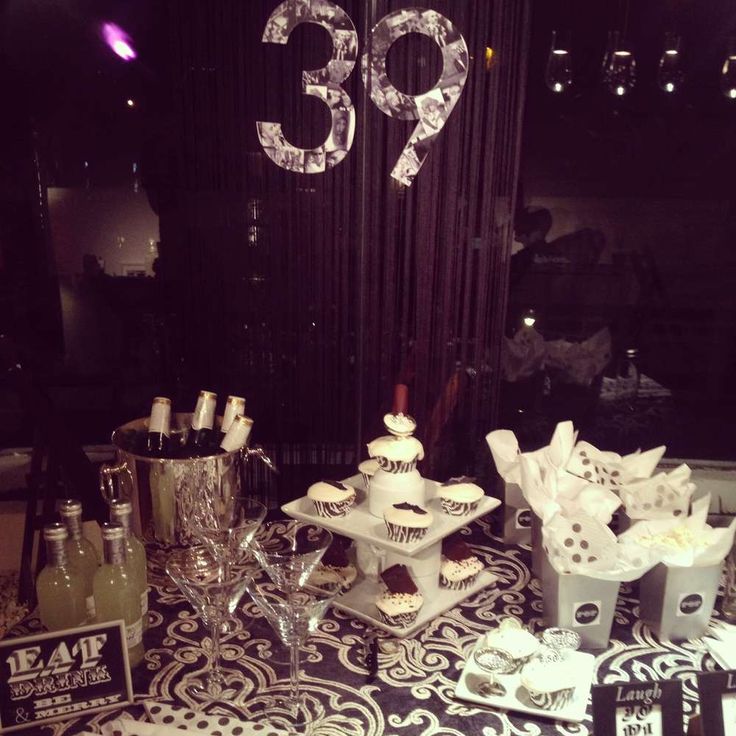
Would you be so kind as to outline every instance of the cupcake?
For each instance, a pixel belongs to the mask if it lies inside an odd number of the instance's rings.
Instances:
[[[474,555],[468,545],[456,533],[442,540],[442,550],[439,581],[441,587],[453,590],[465,590],[471,587],[476,581],[479,574],[483,570],[483,565],[479,558]]]
[[[369,457],[376,459],[381,469],[390,473],[407,473],[416,469],[417,462],[425,457],[422,443],[413,436],[386,435],[378,438],[367,444]]]
[[[535,660],[525,665],[521,672],[520,679],[521,684],[526,690],[533,704],[546,710],[559,710],[565,707],[572,699],[575,689],[575,672],[568,660],[550,661]]]
[[[368,492],[371,480],[379,466],[377,460],[372,458],[363,461],[359,464],[358,469],[362,477],[364,485],[364,489]]]
[[[333,541],[324,554],[320,562],[310,576],[310,583],[317,587],[330,583],[336,575],[340,578],[342,590],[348,591],[357,577],[357,569],[348,558],[348,550],[351,544],[351,540],[341,535],[333,534]]]
[[[452,478],[439,486],[437,493],[443,510],[447,514],[455,516],[465,516],[474,512],[485,495],[483,489],[474,483],[472,478],[463,476],[456,478]]]
[[[344,517],[349,513],[353,506],[356,496],[354,488],[344,483],[336,481],[319,481],[308,488],[307,496],[314,502],[318,516],[324,517]]]
[[[425,536],[432,522],[433,514],[419,506],[404,502],[392,505],[384,511],[384,519],[387,529],[389,539],[396,542],[407,543],[417,541]]]
[[[513,661],[513,672],[518,672],[530,659],[540,646],[540,642],[535,636],[525,629],[514,618],[507,618],[501,622],[498,628],[494,629],[486,634],[483,643],[484,647],[499,650],[508,654]]]
[[[376,604],[381,618],[388,626],[399,627],[407,627],[415,622],[419,611],[423,604],[423,598],[412,578],[406,565],[396,564],[385,570],[380,574],[386,589],[377,597]]]

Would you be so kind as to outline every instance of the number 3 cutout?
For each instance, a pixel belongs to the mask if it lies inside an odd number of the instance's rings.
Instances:
[[[436,11],[418,8],[409,8],[388,14],[375,25],[371,32],[373,46],[370,55],[366,52],[362,58],[362,80],[369,89],[372,100],[380,110],[389,116],[405,120],[415,119],[419,121],[390,175],[406,186],[410,186],[428,154],[431,147],[460,97],[468,76],[469,58],[467,46],[463,37],[449,19]],[[433,39],[441,49],[443,58],[443,70],[435,85],[424,94],[413,96],[401,92],[390,82],[386,69],[386,56],[391,45],[401,37],[413,32],[420,33]]]
[[[289,143],[284,136],[280,123],[257,121],[256,126],[260,142],[265,152],[274,163],[287,170],[308,174],[321,173],[342,161],[352,146],[355,129],[355,109],[348,94],[340,85],[351,75],[357,59],[358,37],[351,19],[342,8],[327,0],[284,0],[270,15],[263,33],[262,42],[286,44],[293,29],[301,23],[313,23],[324,27],[330,34],[333,46],[331,57],[324,68],[302,72],[302,92],[319,98],[329,107],[331,114],[331,130],[323,144],[313,149],[301,149]]]

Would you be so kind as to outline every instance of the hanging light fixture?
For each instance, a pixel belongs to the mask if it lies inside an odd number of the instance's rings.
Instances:
[[[732,100],[736,100],[736,38],[730,38],[728,46],[728,52],[724,61],[721,73],[720,88],[725,97]]]
[[[680,48],[680,38],[676,33],[669,32],[665,34],[665,46],[659,64],[657,75],[657,84],[666,94],[673,94],[680,91],[684,78],[680,63],[681,59]]]
[[[545,82],[548,88],[553,92],[559,94],[564,93],[572,84],[571,50],[569,40],[569,34],[565,34],[565,37],[558,40],[558,32],[553,30],[550,50],[545,73]]]

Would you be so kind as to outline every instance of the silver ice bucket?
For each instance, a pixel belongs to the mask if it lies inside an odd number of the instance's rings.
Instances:
[[[116,453],[116,464],[105,464],[100,469],[100,491],[107,502],[117,498],[129,499],[133,506],[132,529],[148,542],[154,542],[164,545],[186,545],[192,542],[190,523],[194,494],[208,493],[219,498],[248,493],[246,486],[246,471],[249,458],[256,457],[274,471],[276,467],[260,447],[245,447],[239,450],[204,457],[165,459],[144,456],[131,451],[128,439],[131,432],[148,431],[148,417],[127,422],[112,433],[112,440]],[[179,413],[171,416],[171,439],[182,439],[191,426],[191,414]],[[217,416],[215,428],[217,431],[222,418]]]

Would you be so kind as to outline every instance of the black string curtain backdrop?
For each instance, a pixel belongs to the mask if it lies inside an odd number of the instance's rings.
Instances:
[[[297,173],[278,167],[262,152],[255,121],[280,121],[287,141],[304,149],[322,144],[330,130],[330,111],[319,99],[301,94],[301,71],[323,68],[333,48],[327,31],[313,23],[297,25],[286,45],[261,43],[262,32],[277,3],[272,0],[171,0],[166,7],[167,63],[171,99],[161,101],[161,129],[152,157],[151,193],[161,216],[161,278],[166,285],[169,371],[176,395],[187,401],[199,387],[246,395],[257,439],[275,445],[310,443],[318,460],[325,460],[324,448],[342,448],[344,462],[357,462],[365,456],[365,442],[382,433],[381,415],[390,409],[392,386],[399,380],[410,386],[410,407],[427,454],[423,472],[455,474],[471,469],[474,451],[494,420],[499,345],[503,327],[525,76],[528,9],[525,0],[457,0],[426,3],[451,21],[467,41],[470,68],[464,90],[411,186],[400,185],[390,174],[417,121],[389,118],[375,106],[360,76],[360,61],[343,85],[356,108],[354,145],[341,163],[320,174]],[[442,48],[429,37],[412,32],[394,42],[387,56],[387,73],[398,90],[419,95],[433,86],[442,70]],[[382,17],[411,4],[377,1],[339,3],[354,22],[359,41],[358,56],[371,47],[371,29]]]

